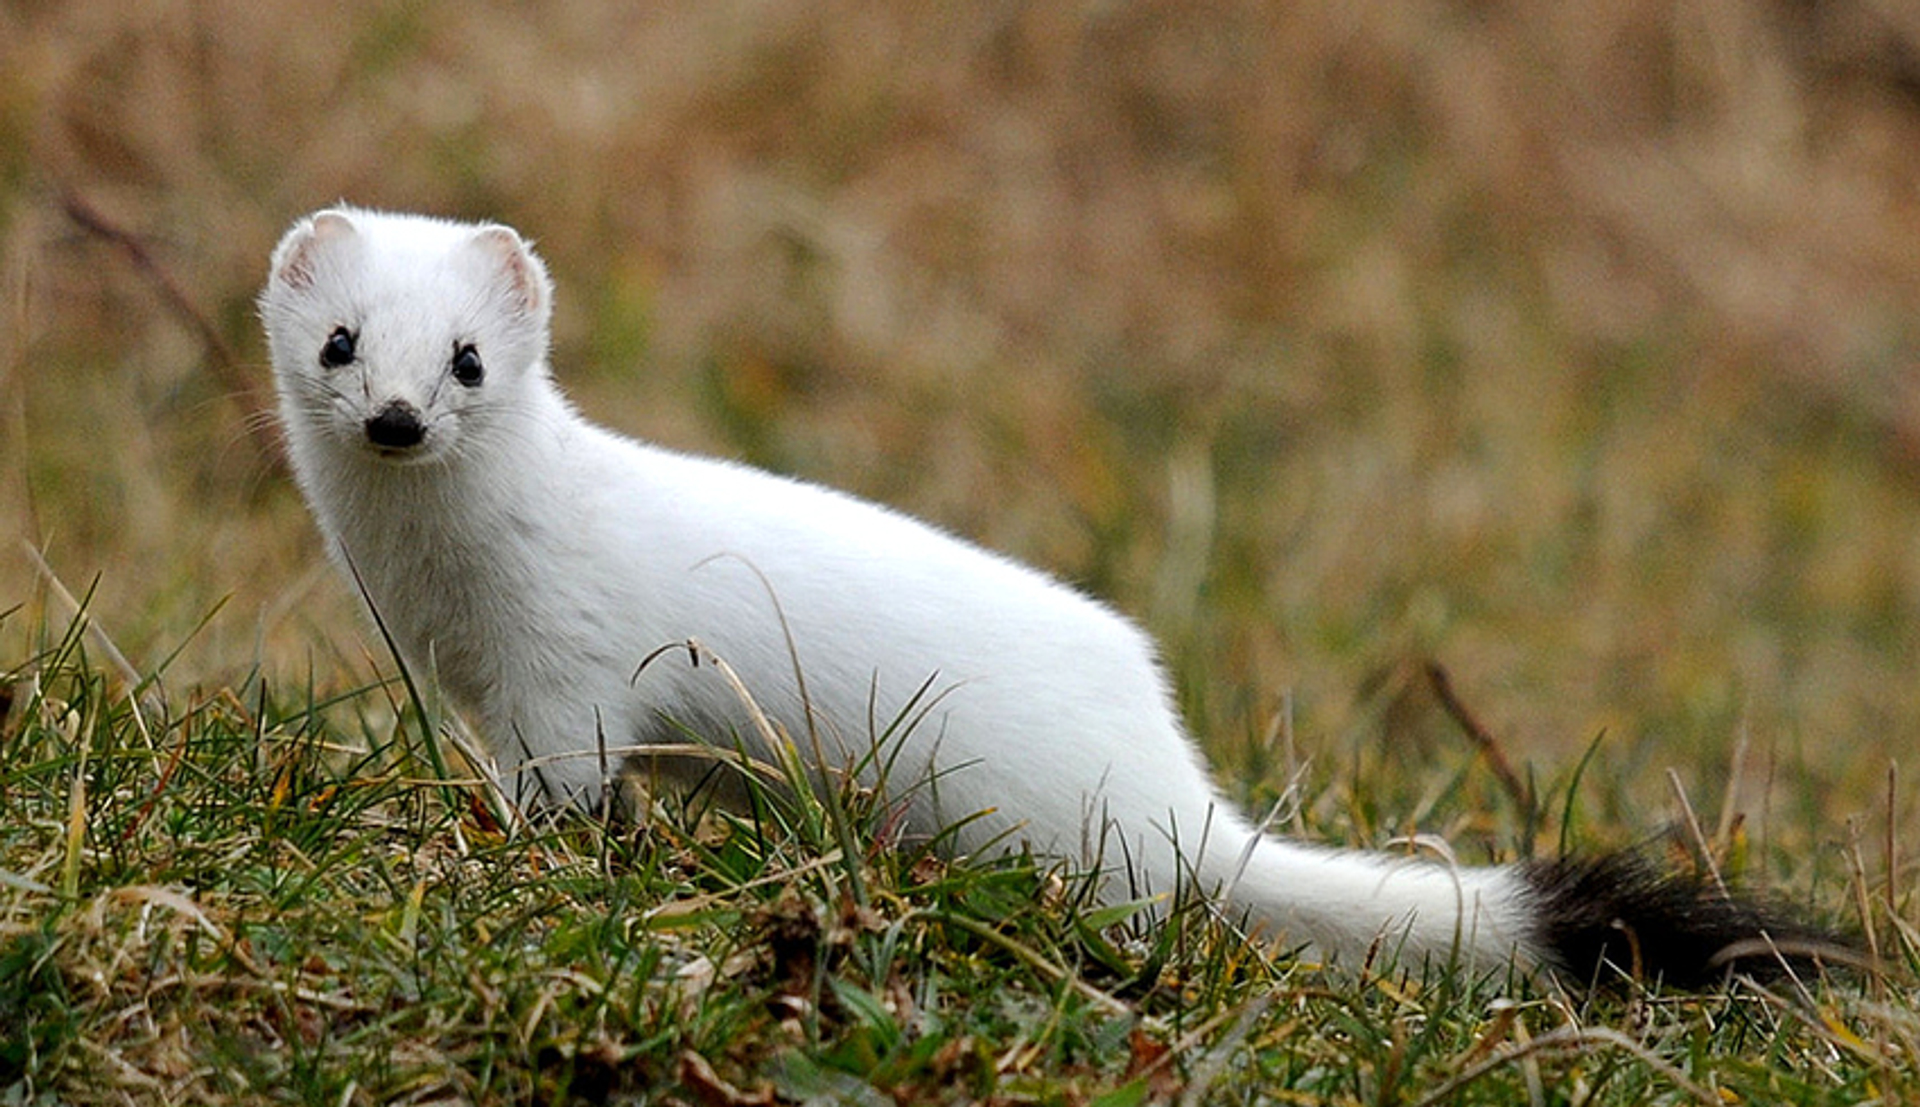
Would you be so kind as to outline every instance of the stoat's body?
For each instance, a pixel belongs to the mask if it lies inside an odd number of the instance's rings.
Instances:
[[[1630,865],[1464,868],[1307,846],[1259,834],[1219,799],[1175,714],[1152,644],[1124,617],[1052,579],[897,513],[815,485],[634,442],[585,422],[555,388],[547,363],[551,287],[543,265],[513,230],[341,208],[300,221],[277,247],[262,302],[294,472],[326,539],[357,577],[412,668],[432,674],[473,715],[513,784],[559,799],[594,799],[603,785],[602,749],[687,741],[689,733],[769,759],[735,689],[713,665],[688,665],[684,653],[641,667],[661,647],[694,640],[733,668],[759,705],[812,757],[815,733],[832,767],[868,764],[878,735],[906,717],[879,755],[915,829],[928,834],[964,819],[958,849],[1030,842],[1037,850],[1132,869],[1107,883],[1118,896],[1198,885],[1281,934],[1351,962],[1378,940],[1402,959],[1453,958],[1472,964],[1587,967],[1616,921],[1625,920],[1645,966],[1667,965],[1657,946],[1671,927],[1695,930],[1694,963],[1754,929],[1751,911],[1644,882]],[[1665,967],[1693,978],[1708,966],[1677,962]]]

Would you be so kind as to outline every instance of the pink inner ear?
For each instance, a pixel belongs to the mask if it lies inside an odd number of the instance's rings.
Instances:
[[[315,258],[324,245],[351,237],[357,229],[345,215],[332,211],[325,211],[314,216],[308,228],[298,235],[286,252],[276,273],[278,279],[292,288],[303,289],[311,287],[314,278]]]
[[[291,243],[281,258],[280,263],[275,273],[276,280],[293,289],[304,290],[312,286],[313,280],[313,256],[317,247],[317,239],[309,229]]]
[[[495,260],[524,311],[531,316],[541,312],[545,295],[544,279],[527,252],[524,242],[515,231],[502,226],[489,226],[476,233],[475,241]]]

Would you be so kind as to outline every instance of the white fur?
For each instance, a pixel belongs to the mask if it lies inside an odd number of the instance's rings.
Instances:
[[[713,665],[691,666],[679,651],[634,672],[658,648],[695,639],[734,668],[762,707],[810,752],[795,662],[834,767],[855,760],[930,680],[933,704],[909,731],[889,779],[895,786],[937,778],[908,800],[909,825],[922,834],[985,811],[957,835],[960,850],[1029,841],[1036,850],[1134,870],[1105,882],[1111,898],[1175,888],[1177,866],[1275,933],[1353,962],[1378,939],[1405,959],[1466,957],[1481,966],[1536,962],[1526,887],[1512,869],[1467,869],[1308,846],[1257,834],[1218,797],[1174,713],[1152,643],[1124,617],[1046,576],[884,508],[812,484],[631,441],[584,421],[551,382],[547,360],[551,287],[540,261],[512,230],[342,208],[299,221],[277,247],[262,302],[294,473],[330,546],[357,574],[411,667],[432,673],[476,721],[508,770],[536,758],[540,782],[569,798],[594,798],[603,784],[599,747],[687,741],[683,725],[721,744],[755,737],[738,696]],[[379,451],[366,438],[365,421],[397,399],[420,411],[425,438],[409,451]],[[336,326],[358,333],[354,362],[330,369],[318,355]],[[453,350],[471,342],[486,368],[477,388],[448,375]]]

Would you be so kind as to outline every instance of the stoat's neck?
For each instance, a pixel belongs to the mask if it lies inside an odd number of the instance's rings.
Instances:
[[[586,427],[556,390],[544,385],[465,418],[455,431],[461,436],[440,459],[410,464],[396,463],[353,444],[315,434],[291,434],[295,469],[317,519],[388,620],[414,625],[413,638],[432,634],[452,610],[498,608],[501,598],[529,588],[564,537],[571,506],[581,502],[580,446]]]

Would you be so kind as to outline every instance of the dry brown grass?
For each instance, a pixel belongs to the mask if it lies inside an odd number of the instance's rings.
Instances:
[[[211,371],[207,347],[122,250],[62,214],[67,191],[140,239],[263,387],[265,363],[250,306],[269,246],[292,217],[337,199],[511,221],[538,239],[561,283],[557,366],[596,418],[675,444],[740,454],[893,502],[1083,581],[1142,617],[1167,640],[1200,726],[1226,755],[1292,692],[1302,746],[1336,763],[1379,736],[1396,757],[1445,725],[1406,675],[1436,657],[1517,754],[1559,774],[1603,726],[1629,793],[1657,798],[1668,763],[1711,792],[1736,740],[1747,738],[1746,803],[1761,806],[1769,777],[1807,775],[1811,827],[1877,811],[1877,784],[1920,727],[1920,411],[1911,320],[1920,306],[1920,28],[1896,5],[1857,0],[1803,7],[1749,2],[973,5],[697,3],[368,6],[318,14],[270,3],[87,0],[0,8],[0,528],[40,546],[71,585],[101,576],[95,611],[141,662],[160,657],[221,598],[233,597],[179,664],[180,678],[216,682],[242,672],[365,674],[365,634],[288,487],[250,444],[247,405]],[[24,558],[0,550],[0,608],[40,597]]]

